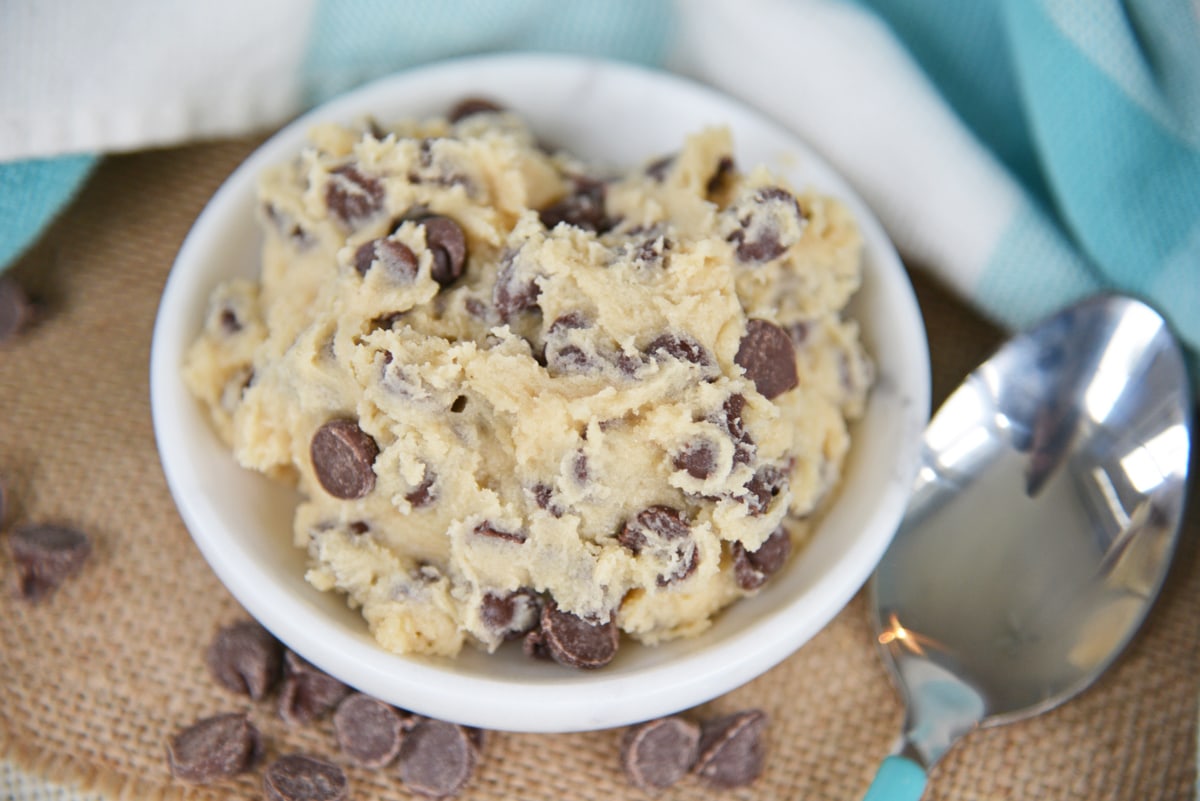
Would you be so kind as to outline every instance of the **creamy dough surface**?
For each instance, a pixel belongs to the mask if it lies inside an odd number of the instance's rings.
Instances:
[[[617,175],[543,149],[516,115],[476,101],[439,120],[314,129],[308,149],[261,179],[262,267],[260,282],[232,281],[215,289],[204,331],[188,354],[184,377],[243,466],[298,484],[304,499],[295,514],[294,543],[309,553],[308,581],[360,608],[378,642],[395,652],[455,655],[467,642],[492,651],[507,639],[524,638],[527,652],[578,667],[597,667],[613,657],[621,633],[646,643],[699,633],[724,606],[758,590],[805,540],[811,519],[834,491],[849,444],[847,423],[862,412],[873,369],[843,308],[860,283],[860,240],[854,221],[839,201],[792,188],[760,167],[743,174],[734,163],[727,130],[697,132],[676,152]]]

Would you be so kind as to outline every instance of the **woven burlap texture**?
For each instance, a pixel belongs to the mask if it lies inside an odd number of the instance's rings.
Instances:
[[[150,419],[147,368],[156,304],[176,251],[207,198],[256,143],[237,141],[111,158],[103,164],[77,201],[13,273],[47,304],[44,319],[21,340],[0,347],[0,469],[15,503],[5,522],[58,521],[76,525],[95,535],[91,564],[47,603],[31,606],[16,599],[6,550],[0,569],[0,755],[26,772],[115,798],[233,799],[261,797],[260,772],[196,789],[172,781],[164,762],[163,738],[199,717],[226,710],[249,710],[274,754],[304,750],[341,760],[328,719],[305,729],[284,726],[269,703],[253,703],[216,687],[204,668],[203,650],[217,627],[245,616],[203,561],[178,516],[160,470]],[[1097,686],[1062,708],[1030,721],[973,733],[934,770],[926,799],[1181,799],[1193,797],[1196,702],[1200,689],[1200,577],[1196,544],[1198,504],[1194,502],[1175,569],[1142,635]],[[901,726],[902,708],[873,650],[862,594],[793,657],[757,680],[695,712],[700,716],[756,706],[770,713],[770,752],[766,773],[750,788],[718,792],[689,777],[657,799],[796,799],[842,801],[860,797]],[[479,769],[464,799],[609,799],[649,797],[628,785],[618,765],[619,730],[566,735],[491,734]],[[938,289],[917,280],[935,358],[935,401],[996,344],[998,334]],[[353,799],[409,798],[393,771],[349,770]]]

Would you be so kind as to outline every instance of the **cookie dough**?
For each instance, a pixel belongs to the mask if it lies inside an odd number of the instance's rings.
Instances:
[[[806,539],[810,522],[836,487],[849,444],[847,423],[862,412],[873,371],[844,308],[860,282],[860,237],[850,213],[834,198],[796,190],[764,169],[738,170],[728,130],[716,128],[688,137],[679,151],[616,176],[540,145],[516,114],[476,102],[436,120],[317,127],[300,156],[267,172],[261,180],[262,270],[259,282],[231,281],[214,290],[205,328],[186,358],[185,377],[241,465],[297,484],[304,499],[295,513],[294,542],[311,557],[307,580],[358,607],[381,645],[395,652],[453,655],[468,643],[490,650],[520,636],[528,652],[579,667],[597,667],[613,657],[621,633],[648,644],[702,632],[722,608],[759,589]]]

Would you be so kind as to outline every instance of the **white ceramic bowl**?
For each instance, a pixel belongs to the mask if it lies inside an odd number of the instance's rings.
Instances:
[[[837,175],[793,136],[744,106],[714,91],[670,75],[626,65],[563,56],[512,55],[454,61],[396,75],[352,92],[304,116],[275,135],[234,172],[199,217],[179,253],[162,297],[153,339],[150,384],[155,431],[167,480],[187,528],[215,572],[245,609],[298,654],[361,691],[426,715],[492,729],[549,732],[612,727],[682,710],[719,696],[764,672],[796,650],[838,613],[873,571],[903,515],[929,405],[928,351],[918,306],[895,251],[872,214]],[[527,658],[515,647],[490,656],[468,648],[457,660],[396,656],[377,646],[357,612],[348,609],[341,595],[319,593],[304,581],[305,554],[290,544],[294,492],[237,466],[180,378],[184,353],[201,329],[208,296],[217,282],[233,276],[257,276],[260,239],[255,223],[256,179],[265,167],[291,158],[303,145],[307,129],[320,120],[352,121],[368,113],[384,120],[437,114],[465,95],[486,95],[523,114],[541,136],[600,164],[631,165],[677,148],[686,134],[717,123],[732,128],[738,165],[770,164],[799,187],[813,186],[844,199],[856,215],[865,238],[865,280],[851,307],[879,370],[866,415],[855,427],[853,445],[839,499],[825,516],[811,543],[759,595],[731,606],[703,636],[650,648],[628,644],[612,664],[598,671],[577,671]]]

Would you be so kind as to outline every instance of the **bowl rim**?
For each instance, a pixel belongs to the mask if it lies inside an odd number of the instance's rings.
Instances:
[[[156,441],[167,483],[188,532],[220,580],[247,612],[302,657],[361,691],[430,716],[491,729],[534,732],[582,731],[622,725],[690,708],[744,684],[782,661],[825,626],[865,583],[900,525],[918,460],[920,436],[929,413],[929,358],[924,326],[912,287],[893,247],[876,218],[846,182],[795,135],[739,101],[674,73],[599,58],[545,54],[518,53],[449,59],[378,79],[311,110],[275,133],[236,168],[208,202],[182,244],[163,291],[154,328],[150,360],[151,407]],[[499,71],[584,84],[596,74],[687,96],[691,100],[735,112],[787,140],[804,159],[805,174],[819,173],[823,183],[851,208],[875,267],[873,279],[884,281],[893,298],[898,334],[914,353],[904,377],[905,428],[890,481],[862,519],[861,534],[838,563],[840,569],[823,574],[798,597],[709,648],[684,653],[679,659],[632,673],[578,672],[577,677],[547,682],[513,682],[450,673],[438,664],[365,649],[363,643],[269,580],[259,566],[244,561],[245,551],[216,520],[201,477],[192,472],[187,450],[175,432],[199,406],[185,390],[180,373],[182,355],[199,331],[179,324],[208,247],[222,234],[221,211],[254,187],[263,168],[296,153],[313,124],[327,120],[348,121],[394,101],[422,81],[473,86],[481,75]],[[779,626],[802,607],[805,617]]]

